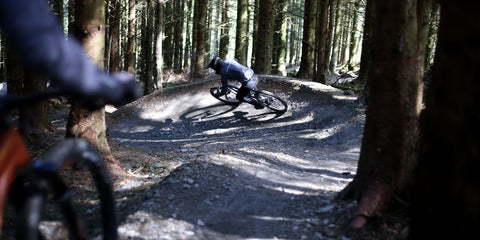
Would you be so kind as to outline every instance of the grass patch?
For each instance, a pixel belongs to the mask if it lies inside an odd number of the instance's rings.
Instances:
[[[355,81],[351,81],[353,82],[341,83],[335,83],[330,86],[340,89],[344,91],[351,91],[355,94],[357,95],[361,94],[365,87],[365,84],[363,83],[359,83]]]

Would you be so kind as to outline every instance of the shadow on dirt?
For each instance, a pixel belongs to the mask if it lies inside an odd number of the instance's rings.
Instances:
[[[248,104],[228,105],[219,102],[208,94],[209,84],[196,85],[189,89],[169,90],[149,97],[116,113],[109,125],[109,135],[123,144],[161,154],[166,154],[180,165],[167,179],[146,189],[133,190],[130,197],[119,203],[123,213],[119,231],[123,239],[137,239],[318,239],[324,236],[337,237],[345,233],[343,226],[355,205],[351,202],[345,203],[333,201],[333,195],[353,179],[359,154],[364,121],[363,110],[353,101],[339,100],[308,87],[292,87],[289,92],[283,92],[280,96],[289,102],[289,110],[283,114],[276,114],[268,110],[256,110]]]
[[[137,239],[179,239],[183,236],[189,235],[188,239],[273,239],[278,238],[285,239],[318,238],[319,231],[330,235],[335,234],[327,227],[311,231],[311,228],[321,226],[325,219],[332,219],[333,216],[326,216],[326,209],[340,208],[341,204],[337,204],[331,201],[334,192],[323,192],[313,191],[307,187],[295,187],[258,177],[246,172],[221,165],[197,161],[182,165],[161,183],[150,188],[147,195],[143,201],[137,205],[131,206],[127,219],[124,220],[125,224],[120,227],[120,232],[148,232],[148,238]],[[335,224],[341,224],[348,220],[346,216],[350,215],[351,208],[343,208],[343,214],[336,215]],[[171,223],[183,227],[173,229],[168,227]],[[325,171],[321,174],[337,176],[334,172]],[[315,211],[307,210],[304,206],[308,206]],[[297,194],[307,190],[309,194]]]

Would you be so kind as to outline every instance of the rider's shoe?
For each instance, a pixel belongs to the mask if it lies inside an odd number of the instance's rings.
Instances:
[[[255,109],[264,109],[265,107],[262,103],[258,102],[254,104]]]

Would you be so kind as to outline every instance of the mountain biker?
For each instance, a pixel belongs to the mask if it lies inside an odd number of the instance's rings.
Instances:
[[[253,70],[240,64],[236,59],[227,59],[224,61],[218,57],[213,57],[207,68],[215,69],[215,73],[221,75],[221,91],[216,94],[218,96],[224,95],[227,91],[227,86],[228,80],[235,80],[240,82],[241,86],[236,96],[237,99],[241,102],[246,102],[252,104],[257,109],[263,109],[264,105],[260,102],[252,98],[250,95],[251,90],[255,90],[258,83],[258,78]]]
[[[47,0],[0,0],[0,28],[7,38],[14,46],[20,55],[26,67],[39,72],[47,76],[53,84],[62,88],[69,94],[78,96],[100,106],[106,103],[121,105],[135,99],[137,95],[137,87],[133,75],[128,73],[118,73],[109,75],[96,66],[85,54],[79,42],[70,38],[66,40],[63,30],[56,17],[49,13]]]

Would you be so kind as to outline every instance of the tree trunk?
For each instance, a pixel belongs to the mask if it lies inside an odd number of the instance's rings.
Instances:
[[[375,0],[367,0],[365,15],[365,20],[363,32],[363,37],[361,57],[359,75],[355,81],[365,86],[359,98],[362,103],[367,104],[368,94],[368,88],[367,81],[369,73],[371,69],[371,62],[372,50],[373,46],[372,44],[374,24],[375,24]]]
[[[174,16],[175,22],[174,24],[175,26],[173,44],[174,42],[174,72],[177,73],[182,73],[183,71],[183,36],[184,26],[183,28],[184,22],[184,1],[176,0],[172,2],[174,2]]]
[[[335,19],[336,15],[337,1],[335,0],[330,0],[328,14],[329,14],[328,18],[329,18],[328,22],[328,26],[325,53],[325,57],[327,60],[326,67],[327,75],[329,70],[333,50],[332,45],[333,37],[335,29]]]
[[[339,56],[337,62],[339,65],[343,66],[347,63],[347,59],[348,39],[349,35],[350,22],[349,13],[348,9],[343,11],[342,20],[341,19],[342,30],[340,38],[341,38],[341,42],[339,50]],[[345,3],[348,4],[348,3],[349,2]]]
[[[228,15],[230,2],[229,0],[226,0],[222,2],[223,4],[222,11],[222,15],[221,20],[222,18],[221,29],[220,38],[219,57],[223,59],[227,58],[228,53],[229,45],[229,34],[230,30],[229,17],[229,13]]]
[[[375,22],[375,0],[367,0],[366,10],[365,15],[365,21],[363,33],[362,51],[361,56],[360,68],[359,75],[357,81],[361,83],[366,83],[368,75],[368,70],[370,70],[372,49],[373,30]]]
[[[169,69],[174,67],[173,66],[173,57],[174,47],[173,43],[174,21],[173,15],[174,15],[173,7],[174,1],[166,1],[165,3],[164,14],[165,15],[164,26],[165,37],[163,41],[163,50],[164,66]]]
[[[109,29],[110,51],[106,53],[110,55],[109,71],[113,72],[117,72],[121,70],[120,45],[120,31],[121,9],[121,4],[119,0],[109,0],[112,7],[111,12],[111,17],[109,20]]]
[[[136,22],[135,18],[136,12],[135,8],[136,4],[136,0],[128,0],[128,28],[127,47],[126,51],[125,68],[128,72],[134,73],[135,71],[135,62],[136,56],[135,58],[136,47],[135,49],[136,41],[136,33],[135,22]]]
[[[153,21],[155,14],[153,13],[152,0],[147,0],[146,5],[144,11],[143,24],[142,43],[142,56],[143,68],[142,68],[144,84],[144,95],[151,94],[155,89],[153,73],[154,66],[153,65],[153,38],[154,32],[153,25]]]
[[[156,49],[156,63],[157,79],[158,87],[161,88],[163,87],[163,45],[162,47],[163,39],[163,30],[164,8],[164,0],[159,0],[157,4],[158,12],[157,26]]]
[[[277,74],[282,76],[286,76],[286,61],[287,39],[287,16],[288,4],[287,0],[276,0],[276,10],[274,26],[274,31],[272,55],[272,73]]]
[[[252,0],[254,3],[252,9],[253,7],[253,23],[252,42],[253,42],[252,47],[252,51],[251,66],[253,66],[254,67],[256,63],[255,56],[256,58],[258,33],[259,17],[259,4],[260,0]]]
[[[339,47],[339,39],[341,34],[340,17],[340,10],[341,0],[332,0],[332,5],[335,9],[335,17],[334,26],[333,40],[332,41],[331,57],[329,65],[329,71],[333,73],[335,72],[338,57]]]
[[[110,170],[125,172],[125,170],[119,162],[114,159],[108,144],[106,136],[105,113],[104,108],[94,111],[88,111],[77,104],[73,103],[71,108],[67,125],[66,137],[71,137],[84,138],[99,150],[102,154]],[[103,65],[104,54],[105,32],[104,25],[105,21],[104,10],[104,2],[99,0],[92,1],[90,0],[76,0],[75,8],[75,27],[74,31],[76,36],[81,42],[87,54],[100,65]]]
[[[419,128],[418,124],[422,94],[423,57],[425,53],[424,44],[425,20],[422,16],[423,8],[415,2],[377,0],[375,4],[376,8],[377,23],[374,31],[372,59],[372,68],[376,71],[371,71],[368,80],[369,89],[367,113],[367,117],[357,173],[353,181],[339,194],[339,198],[352,197],[359,201],[359,205],[350,226],[355,229],[362,228],[369,218],[383,215],[394,199],[405,193],[406,187],[412,180],[412,175],[417,159],[416,147],[418,140]]]
[[[480,234],[480,179],[478,173],[480,158],[480,99],[478,95],[480,88],[480,82],[478,78],[478,71],[480,67],[479,51],[477,38],[480,34],[479,16],[480,2],[465,3],[456,1],[441,1],[441,17],[438,35],[438,42],[432,76],[432,82],[426,94],[426,108],[422,116],[422,121],[419,164],[417,168],[411,212],[412,216],[411,239],[467,239]]]
[[[255,63],[254,68],[255,72],[259,74],[268,74],[271,72],[272,52],[273,31],[274,27],[274,10],[273,12],[274,0],[259,0],[258,28],[256,39]]]
[[[187,20],[185,45],[184,58],[184,65],[183,63],[184,68],[183,72],[187,72],[187,71],[190,67],[191,54],[192,44],[191,35],[192,37],[192,28],[190,23],[192,20],[192,1],[187,1]]]
[[[19,109],[19,128],[25,138],[30,144],[41,143],[41,138],[49,126],[49,123],[46,110],[46,102],[47,101],[43,100],[39,102],[29,106],[24,106]],[[47,85],[47,81],[45,77],[26,68],[23,75],[24,76],[22,90],[22,94],[26,94],[41,91],[46,89]]]
[[[192,68],[192,78],[202,78],[205,68],[204,59],[206,55],[205,48],[205,42],[206,26],[207,6],[208,0],[196,0],[195,3],[197,7],[195,7],[195,20],[194,20],[196,28],[195,30],[196,32],[194,41],[195,49],[193,53]]]
[[[326,47],[328,32],[328,11],[330,0],[320,0],[317,4],[317,11],[316,34],[316,46],[314,64],[314,73],[313,80],[320,83],[325,84],[327,83],[328,73],[327,71],[328,61],[326,54]]]
[[[5,68],[6,74],[7,90],[9,95],[21,95],[23,76],[23,65],[19,55],[14,49],[10,41],[6,40],[5,49],[6,56],[5,57]]]
[[[422,82],[424,49],[422,36],[425,29],[421,12],[422,8],[417,6],[417,1],[411,1],[377,0],[376,5],[376,15],[378,20],[374,31],[372,59],[372,68],[368,80],[369,89],[367,115],[365,127],[357,173],[353,181],[339,194],[338,198],[352,197],[358,201],[359,205],[350,226],[355,229],[362,228],[369,218],[382,216],[395,198],[402,196],[406,187],[412,180],[412,175],[417,159],[416,149],[419,131],[418,121],[422,97]]]
[[[354,4],[354,7],[351,14],[353,15],[352,23],[352,27],[350,31],[351,36],[350,37],[349,50],[349,54],[347,64],[347,69],[348,71],[352,71],[354,69],[353,64],[353,60],[355,53],[357,42],[357,37],[356,39],[357,33],[357,26],[358,22],[359,8],[360,0],[355,0]]]
[[[248,43],[248,0],[238,0],[237,13],[236,39],[235,52],[235,56],[242,65],[247,65]]]

